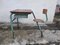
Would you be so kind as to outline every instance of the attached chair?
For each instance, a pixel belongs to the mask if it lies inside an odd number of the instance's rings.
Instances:
[[[34,18],[33,21],[36,22],[37,25],[39,30],[40,30],[41,34],[41,39],[43,37],[43,33],[41,27],[42,26],[39,26],[40,21],[42,23],[44,23],[44,21],[40,19],[36,19],[35,14],[34,16],[34,12],[33,14]],[[43,15],[44,13],[46,17],[46,21],[48,21],[47,13],[47,9],[43,9]]]

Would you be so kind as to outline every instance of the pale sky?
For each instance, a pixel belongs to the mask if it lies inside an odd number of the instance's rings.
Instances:
[[[57,3],[58,4],[60,4],[60,0],[58,0]]]

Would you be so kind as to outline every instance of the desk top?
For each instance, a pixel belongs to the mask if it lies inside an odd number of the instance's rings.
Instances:
[[[29,14],[32,13],[32,10],[28,9],[17,9],[10,11],[10,12],[14,14],[16,13],[20,13],[27,14],[25,13]]]

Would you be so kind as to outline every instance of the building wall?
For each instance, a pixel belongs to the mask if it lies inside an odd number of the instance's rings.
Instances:
[[[10,17],[10,12],[9,11],[16,9],[32,9],[34,11],[36,18],[39,18],[45,21],[46,19],[45,20],[45,16],[42,12],[43,7],[44,8],[48,9],[48,22],[52,22],[54,17],[55,9],[57,2],[57,0],[0,0],[0,22],[10,22],[10,18],[9,15]],[[29,18],[20,19],[20,23],[21,22],[24,23],[22,22],[27,23],[33,23],[33,18],[32,14],[27,17]]]

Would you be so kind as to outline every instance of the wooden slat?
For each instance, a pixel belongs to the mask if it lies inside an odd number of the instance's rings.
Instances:
[[[28,14],[32,13],[32,10],[28,9],[16,9],[9,12],[14,13],[28,13]]]
[[[32,20],[36,22],[40,22],[44,23],[44,21],[40,19],[34,19]]]

